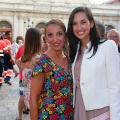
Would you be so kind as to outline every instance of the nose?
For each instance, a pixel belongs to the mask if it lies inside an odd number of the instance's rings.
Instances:
[[[79,30],[81,29],[81,25],[79,23],[77,26],[78,31]]]
[[[55,34],[53,38],[54,42],[57,42],[58,40],[57,34],[56,36]]]

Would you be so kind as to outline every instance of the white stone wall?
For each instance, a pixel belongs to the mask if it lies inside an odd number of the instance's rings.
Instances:
[[[89,0],[84,0],[84,2],[81,1],[83,0],[74,0],[74,2],[73,4],[73,0],[61,0],[61,3],[60,0],[9,0],[11,1],[5,0],[0,0],[0,13],[1,13],[0,17],[0,21],[7,21],[12,25],[13,39],[14,39],[19,35],[24,36],[26,31],[26,29],[24,25],[24,21],[26,21],[29,19],[31,20],[29,21],[34,21],[34,28],[38,23],[42,22],[46,22],[51,19],[56,18],[61,19],[65,24],[67,28],[67,24],[70,12],[76,7],[78,6],[85,5],[91,8],[94,16],[95,16],[95,20],[99,20],[100,21],[105,23],[103,24],[111,25],[113,26],[120,31],[120,7],[119,5],[115,5],[111,7],[110,5],[94,5],[90,4]]]

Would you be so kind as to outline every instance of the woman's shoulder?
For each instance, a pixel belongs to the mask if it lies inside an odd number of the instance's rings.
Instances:
[[[49,57],[45,54],[41,54],[36,60],[36,64],[40,64],[38,65],[43,64],[50,62],[49,61]]]
[[[116,43],[112,40],[106,40],[100,45],[106,46],[113,47],[111,46],[116,46]]]
[[[49,61],[50,61],[49,57],[45,54],[41,54],[40,56],[36,61],[33,68],[33,75],[36,75],[41,72],[46,72],[47,71],[47,67],[49,67],[50,66]]]
[[[42,54],[36,59],[39,60],[42,62],[45,62],[48,58],[49,57],[45,54]]]
[[[106,44],[117,44],[112,40],[106,40]]]
[[[35,54],[37,55],[34,55],[31,59],[32,62],[34,63],[40,56],[40,54]]]
[[[108,51],[112,53],[110,54],[114,53],[113,54],[116,52],[118,52],[118,49],[116,43],[112,40],[106,40],[103,44],[99,45],[102,47],[100,47],[101,49],[100,50],[104,51],[105,49],[108,53]]]

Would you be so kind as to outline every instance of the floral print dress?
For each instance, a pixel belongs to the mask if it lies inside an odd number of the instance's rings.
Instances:
[[[39,107],[38,119],[41,120],[72,120],[73,118],[73,92],[73,86],[72,73],[70,60],[68,58],[68,68],[66,69],[63,68],[57,64],[50,58],[45,54],[42,54],[40,58],[38,59],[34,65],[33,72],[33,76],[36,75],[40,73],[45,73],[45,78],[40,96],[38,103]]]
[[[32,76],[32,69],[24,68],[22,65],[22,78],[23,76],[22,81],[24,88],[23,92],[24,98],[24,103],[27,108],[30,108],[30,88]]]

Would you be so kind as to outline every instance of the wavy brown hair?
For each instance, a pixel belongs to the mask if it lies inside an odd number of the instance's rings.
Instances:
[[[40,29],[33,28],[29,28],[26,33],[25,38],[24,52],[22,57],[21,60],[23,63],[24,63],[31,60],[31,59],[35,54],[39,54],[41,51],[41,43],[42,45],[41,40],[41,34],[39,30]]]

